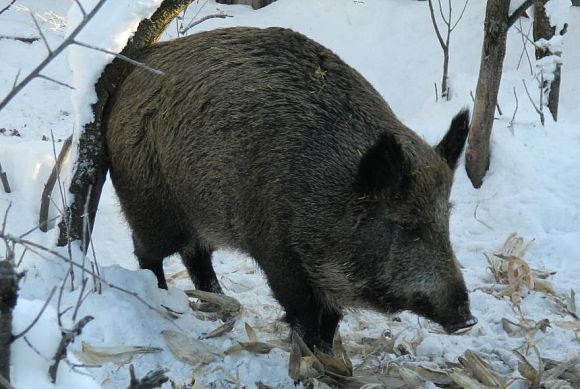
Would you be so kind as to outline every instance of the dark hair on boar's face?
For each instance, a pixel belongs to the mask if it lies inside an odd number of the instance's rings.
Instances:
[[[156,45],[143,51],[138,59],[166,74],[158,77],[136,67],[116,91],[107,120],[107,143],[111,166],[111,177],[126,217],[132,229],[135,252],[141,267],[154,271],[160,287],[167,288],[162,266],[163,258],[178,251],[197,289],[222,293],[211,263],[212,250],[222,247],[238,249],[253,257],[265,274],[274,295],[286,311],[286,320],[308,345],[328,352],[343,310],[352,307],[368,307],[384,312],[410,310],[441,324],[449,333],[476,324],[470,313],[468,295],[449,240],[449,196],[455,167],[467,137],[469,113],[463,110],[453,119],[449,131],[434,149],[398,120],[380,94],[358,73],[329,50],[302,35],[286,29],[231,28],[206,32]]]

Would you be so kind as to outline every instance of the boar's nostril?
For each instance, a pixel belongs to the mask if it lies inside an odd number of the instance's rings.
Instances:
[[[445,331],[449,334],[461,334],[468,331],[470,329],[479,321],[475,317],[470,315],[470,316],[466,321],[459,323],[458,323],[451,325],[445,326]]]

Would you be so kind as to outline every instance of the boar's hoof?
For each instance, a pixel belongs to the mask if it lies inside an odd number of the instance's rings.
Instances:
[[[472,316],[465,321],[458,323],[457,323],[450,325],[444,326],[445,331],[449,334],[460,334],[464,333],[474,326],[479,321],[473,316]]]

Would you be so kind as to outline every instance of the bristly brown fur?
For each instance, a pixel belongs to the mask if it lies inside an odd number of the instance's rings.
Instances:
[[[155,271],[161,287],[166,287],[162,266],[162,258],[179,251],[198,289],[221,291],[211,264],[211,251],[220,247],[234,247],[252,256],[265,273],[275,297],[286,310],[286,318],[308,345],[328,350],[343,309],[353,306],[373,307],[383,311],[409,309],[449,326],[465,322],[470,318],[466,289],[449,241],[449,197],[454,163],[463,149],[460,133],[453,125],[438,152],[400,122],[377,91],[364,78],[331,51],[300,34],[282,28],[234,28],[211,31],[160,44],[145,50],[138,59],[166,73],[162,78],[136,68],[118,89],[107,124],[107,140],[111,163],[111,177],[134,235],[135,251],[142,267]]]

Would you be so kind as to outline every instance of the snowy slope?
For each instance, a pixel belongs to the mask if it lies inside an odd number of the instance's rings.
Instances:
[[[559,123],[548,120],[543,128],[523,89],[522,79],[535,91],[526,58],[516,70],[522,49],[521,38],[515,29],[510,32],[499,101],[504,114],[494,122],[492,165],[481,190],[473,189],[462,166],[458,167],[452,197],[455,207],[451,219],[451,240],[464,271],[474,314],[480,319],[476,327],[460,337],[436,333],[434,325],[407,312],[397,315],[401,321],[366,311],[351,312],[340,325],[341,334],[356,366],[364,357],[359,344],[362,337],[379,337],[386,329],[396,334],[404,330],[398,341],[416,345],[410,355],[383,354],[380,363],[411,361],[453,362],[468,349],[476,350],[507,377],[517,377],[517,359],[511,351],[526,343],[522,336],[509,336],[499,323],[503,317],[518,323],[520,316],[508,299],[499,299],[486,292],[494,285],[484,254],[498,253],[507,237],[514,231],[527,240],[536,239],[523,258],[534,268],[556,273],[548,279],[558,294],[580,291],[580,167],[577,151],[580,147],[580,7],[570,9],[568,33],[565,38]],[[256,12],[246,6],[227,6],[195,0],[186,14],[186,20],[223,11],[233,18],[210,19],[192,29],[190,33],[226,26],[284,26],[301,32],[335,51],[375,86],[403,121],[433,144],[443,135],[453,114],[472,103],[470,92],[475,90],[480,59],[485,1],[471,1],[452,38],[450,72],[453,100],[435,102],[434,82],[440,83],[443,58],[431,24],[427,3],[405,0],[281,0]],[[75,354],[84,342],[94,347],[146,346],[159,347],[164,351],[135,357],[132,361],[138,377],[159,366],[169,369],[168,376],[177,384],[188,384],[195,378],[199,386],[233,387],[238,375],[241,385],[252,388],[258,380],[271,386],[293,387],[288,375],[288,353],[278,348],[263,356],[245,352],[220,357],[208,364],[194,368],[174,358],[160,332],[175,329],[195,338],[223,323],[202,319],[198,313],[192,313],[182,289],[192,288],[177,257],[165,262],[166,273],[176,275],[168,291],[159,290],[151,272],[138,270],[129,233],[109,182],[103,193],[93,237],[96,256],[103,279],[135,292],[152,307],[183,313],[171,320],[126,294],[103,285],[102,294],[90,293],[77,312],[76,320],[90,314],[95,317],[69,347],[68,364],[61,363],[56,384],[57,388],[126,387],[129,381],[128,364],[108,362],[99,367],[72,368],[71,363],[82,363]],[[0,193],[0,215],[11,205],[5,231],[18,236],[37,224],[41,192],[54,160],[52,143],[44,138],[64,139],[79,128],[80,117],[73,108],[91,100],[87,93],[78,94],[85,76],[74,74],[87,59],[79,50],[69,58],[66,53],[57,58],[44,74],[79,87],[76,93],[44,80],[35,80],[0,113],[0,160],[14,193]],[[216,271],[226,293],[239,300],[244,309],[231,334],[204,341],[222,351],[246,339],[244,321],[254,327],[260,340],[280,340],[286,337],[286,329],[278,320],[282,313],[252,260],[239,253],[220,251],[215,256]],[[27,337],[34,350],[21,338],[12,347],[12,382],[17,389],[51,387],[47,372],[60,338],[57,295]],[[25,271],[14,319],[15,332],[21,331],[34,319],[53,287],[62,284],[68,266],[53,256],[36,254],[28,250],[18,268]],[[73,1],[22,0],[0,16],[0,35],[38,36],[25,6],[42,16],[39,21],[52,47],[63,41],[67,28],[63,23],[74,23]],[[524,317],[535,320],[550,319],[552,327],[534,336],[534,341],[543,356],[561,361],[580,351],[574,332],[553,323],[573,320],[543,294],[533,292],[520,303]],[[41,40],[30,44],[0,39],[0,97],[9,92],[19,68],[25,76],[47,53]],[[83,37],[102,47],[119,47],[123,44],[103,34],[128,10],[115,0],[93,27],[96,32]],[[67,279],[59,310],[77,305],[81,273],[77,272],[73,292]],[[35,230],[25,238],[52,248],[56,230],[44,234]],[[516,88],[519,101],[513,129],[507,127],[516,106],[512,88]],[[61,317],[64,328],[73,327],[72,308]],[[139,12],[149,12],[154,1],[129,2],[144,7]],[[173,39],[176,29],[172,26],[163,39]],[[61,200],[59,195],[51,214],[56,215]],[[523,18],[522,27],[526,32],[531,21]],[[17,247],[16,258],[20,257],[23,247]]]

